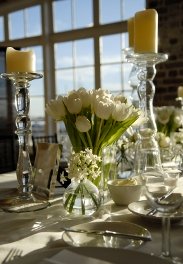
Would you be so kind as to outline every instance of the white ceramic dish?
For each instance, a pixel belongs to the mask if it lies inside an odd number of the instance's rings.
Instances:
[[[120,179],[112,180],[108,181],[108,188],[112,199],[115,203],[117,205],[127,205],[135,201],[138,201],[140,198],[142,191],[142,186],[138,177],[134,177],[133,179],[135,180],[136,184],[131,184],[129,180],[129,183],[126,183],[127,180],[125,179]],[[125,185],[122,184],[125,182]]]
[[[140,252],[130,250],[113,248],[104,248],[84,247],[78,248],[80,247],[68,248],[63,249],[58,248],[56,249],[46,249],[40,250],[34,254],[34,252],[27,255],[12,262],[12,264],[28,264],[37,263],[46,264],[50,264],[54,261],[61,264],[63,260],[65,264],[81,263],[77,261],[78,259],[80,260],[82,256],[84,260],[82,264],[90,263],[93,264],[103,264],[105,260],[105,263],[118,264],[124,263],[127,264],[137,263],[144,264],[167,264],[167,261],[158,257],[147,254]],[[72,252],[75,256],[74,262],[71,254]]]
[[[158,212],[157,212],[153,215],[149,215],[148,212],[153,209],[149,206],[149,205],[146,200],[142,200],[140,201],[134,202],[128,205],[128,209],[133,213],[139,216],[152,219],[160,219],[162,218],[162,214]],[[175,220],[179,220],[183,219],[183,204],[175,213],[171,215],[171,219]]]
[[[107,236],[103,236],[91,234],[79,233],[75,233],[67,231],[66,230],[63,234],[63,240],[68,244],[72,246],[81,247],[79,246],[86,247],[84,246],[94,247],[92,246],[101,247],[126,248],[131,248],[140,246],[144,242],[141,240],[134,240],[121,237]],[[138,225],[132,223],[126,222],[116,221],[113,221],[109,222],[93,222],[81,224],[75,226],[72,228],[79,229],[84,229],[89,231],[94,230],[98,230],[102,231],[106,230],[113,231],[135,234],[140,235],[150,235],[149,231],[146,229]]]

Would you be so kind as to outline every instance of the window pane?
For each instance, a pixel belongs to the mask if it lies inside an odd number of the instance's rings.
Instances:
[[[94,63],[94,55],[93,44],[93,40],[91,39],[88,39],[86,40],[75,41],[74,43],[75,51],[75,64],[76,66],[89,65],[93,65]]]
[[[93,11],[92,0],[75,0],[74,10],[75,10],[74,14],[75,16],[74,23],[75,21],[74,28],[79,28],[88,27],[93,25]]]
[[[73,47],[72,42],[65,42],[67,43],[55,44],[54,48],[55,52],[55,68],[57,69],[62,68],[73,67]]]
[[[41,11],[40,6],[36,6],[29,8],[25,9],[25,18],[26,24],[25,22],[26,27],[26,31],[25,33],[27,37],[41,35],[42,32],[41,27]]]
[[[71,4],[71,0],[63,0],[59,1],[53,1],[53,22],[54,32],[64,31],[71,30],[72,28],[72,16],[71,9],[72,11]]]
[[[44,98],[44,79],[43,81],[44,76],[43,78],[34,80],[30,83],[31,85],[29,89],[31,98],[33,97],[31,96],[43,96]]]
[[[21,10],[9,14],[8,16],[9,26],[9,38],[11,39],[15,39],[24,38],[25,34],[24,29],[24,21],[23,10]]]
[[[94,68],[92,67],[88,67],[84,68],[76,68],[75,71],[75,89],[80,89],[78,88],[83,87],[89,90],[90,89],[94,89]]]
[[[116,62],[120,62],[121,60],[121,51],[122,53],[121,46],[121,34],[115,34],[117,35],[113,35],[102,37],[100,39],[100,47],[101,63]],[[114,47],[116,48],[111,48]]]
[[[31,118],[31,123],[33,124],[35,119],[36,120],[40,119],[42,120],[45,115],[45,109],[44,98],[42,97],[33,97],[31,98],[30,107],[30,113],[29,111]]]
[[[121,7],[120,0],[100,0],[100,22],[101,24],[110,23],[116,22],[121,20]]]
[[[56,94],[59,95],[64,95],[69,91],[70,91],[74,89],[73,74],[73,70],[71,69],[69,70],[60,70],[56,71]]]
[[[105,65],[101,67],[101,86],[103,89],[107,89],[113,93],[114,94],[118,93],[122,91],[121,83],[121,64],[117,64],[113,65]]]
[[[4,17],[0,16],[0,41],[4,41]]]
[[[122,19],[124,20],[129,19],[129,18],[134,16],[135,13],[144,9],[145,9],[146,5],[146,1],[144,0],[135,0],[137,1],[131,0],[121,0],[123,1],[122,10]]]

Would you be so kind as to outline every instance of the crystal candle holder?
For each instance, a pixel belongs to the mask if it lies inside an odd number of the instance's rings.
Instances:
[[[136,174],[138,175],[144,165],[144,161],[141,157],[143,153],[147,153],[146,162],[153,162],[145,165],[150,166],[155,166],[161,170],[161,161],[159,147],[155,137],[157,130],[157,128],[153,108],[153,101],[155,93],[155,86],[153,80],[156,74],[156,64],[166,61],[168,58],[168,54],[156,53],[146,53],[142,54],[132,53],[127,55],[127,61],[132,63],[136,66],[137,70],[137,75],[139,82],[137,87],[139,98],[139,106],[144,116],[144,121],[140,124],[138,133],[139,137],[137,144],[136,144],[134,168]]]
[[[4,210],[10,211],[21,212],[37,210],[41,208],[45,208],[48,204],[42,200],[38,200],[32,192],[33,186],[33,171],[30,159],[29,152],[29,146],[28,142],[32,132],[31,129],[31,121],[29,115],[30,102],[29,89],[30,85],[30,81],[37,79],[42,78],[42,74],[34,73],[23,72],[23,73],[18,72],[16,73],[2,73],[1,77],[11,80],[16,89],[15,96],[15,104],[17,115],[15,122],[17,128],[15,132],[18,136],[19,148],[19,152],[17,165],[16,172],[18,184],[18,196],[12,199],[8,207]]]

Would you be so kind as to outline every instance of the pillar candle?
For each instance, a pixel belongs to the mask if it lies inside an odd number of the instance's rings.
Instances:
[[[156,10],[154,9],[145,9],[147,10],[140,11],[135,14],[134,21],[134,49],[135,53],[157,53],[158,51],[158,14]]]
[[[133,17],[129,19],[127,24],[128,28],[129,43],[129,47],[133,48],[134,46],[134,18]]]
[[[14,72],[35,72],[35,55],[32,50],[28,51],[18,51],[11,47],[8,47],[6,53],[6,71],[7,73]]]
[[[183,97],[183,86],[179,86],[178,89],[178,97]]]

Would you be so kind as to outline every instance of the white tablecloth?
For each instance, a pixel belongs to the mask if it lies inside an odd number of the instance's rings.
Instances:
[[[161,249],[161,223],[155,220],[151,220],[132,214],[126,207],[116,206],[111,202],[106,205],[107,209],[104,214],[101,212],[96,219],[92,218],[68,219],[64,217],[65,213],[62,206],[62,202],[59,198],[58,201],[46,209],[34,212],[22,213],[10,213],[0,210],[0,264],[11,248],[21,249],[22,253],[22,258],[18,259],[10,263],[39,263],[43,258],[52,256],[64,248],[69,246],[63,241],[61,227],[72,226],[79,223],[98,220],[101,221],[109,220],[122,221],[128,221],[132,223],[138,224],[148,229],[151,233],[152,237],[152,241],[145,243],[139,247],[132,249],[150,254],[153,253],[152,252],[159,256]],[[173,254],[183,258],[183,220],[176,222],[172,222],[171,233],[172,250]],[[0,194],[3,193],[3,189],[8,187],[8,188],[16,186],[16,178],[15,173],[0,174]],[[180,181],[181,188],[183,188],[183,177]],[[31,255],[28,259],[27,254]]]

